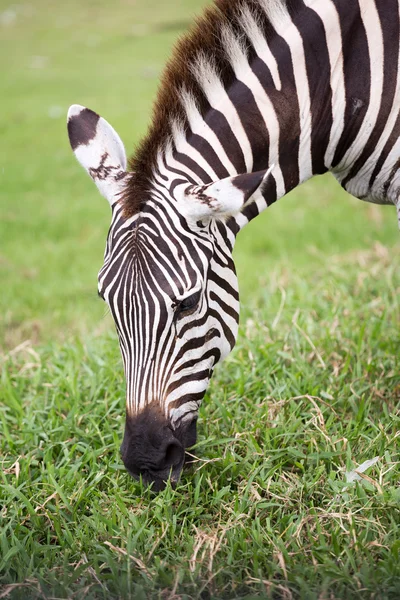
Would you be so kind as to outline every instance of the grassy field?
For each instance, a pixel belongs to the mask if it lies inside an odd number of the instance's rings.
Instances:
[[[236,349],[216,373],[201,412],[195,462],[177,487],[153,496],[125,474],[119,454],[124,418],[124,381],[113,325],[95,287],[109,221],[109,208],[74,159],[66,138],[65,115],[70,103],[86,104],[101,113],[116,127],[130,150],[145,131],[159,75],[173,43],[205,1],[84,0],[58,4],[46,0],[10,5],[0,0],[0,272],[2,284],[0,299],[0,598],[154,598],[167,599],[256,598],[324,600],[400,598],[400,515],[399,436],[400,410],[399,337],[400,243],[394,210],[364,204],[347,196],[329,176],[305,184],[264,213],[240,235],[235,253],[242,296],[241,333]],[[345,473],[374,456],[380,459],[357,483],[347,483]]]

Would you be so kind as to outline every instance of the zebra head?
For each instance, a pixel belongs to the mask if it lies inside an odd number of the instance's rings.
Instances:
[[[126,170],[126,157],[123,144],[114,129],[93,111],[74,104],[69,110],[68,129],[71,145],[77,157],[112,206],[112,221],[107,240],[104,263],[99,273],[99,293],[109,306],[117,329],[126,378],[126,426],[121,451],[125,467],[135,477],[154,484],[152,489],[161,490],[167,479],[177,481],[185,460],[185,449],[195,444],[198,409],[217,362],[226,357],[235,344],[238,328],[239,306],[238,286],[232,255],[235,231],[227,226],[227,216],[238,212],[263,182],[266,172],[232,177],[206,185],[196,185],[176,174],[168,175],[167,168],[155,175],[153,185],[144,198],[139,198],[140,210],[132,217],[125,217],[122,201],[130,175]]]

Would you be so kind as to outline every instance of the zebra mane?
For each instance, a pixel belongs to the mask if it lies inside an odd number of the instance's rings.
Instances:
[[[273,25],[288,17],[288,10],[298,4],[298,0],[215,0],[195,22],[191,30],[182,37],[176,45],[172,56],[163,73],[153,111],[150,128],[146,136],[139,144],[129,162],[131,173],[123,200],[124,215],[128,218],[133,216],[141,210],[146,202],[161,151],[171,147],[175,132],[186,133],[190,127],[189,122],[190,114],[194,110],[203,117],[211,107],[204,88],[215,83],[227,89],[236,79],[233,67],[237,54],[241,52],[250,60],[255,54],[257,45],[264,44],[276,35]]]

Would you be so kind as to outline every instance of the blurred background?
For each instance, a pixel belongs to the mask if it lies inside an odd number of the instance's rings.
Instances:
[[[90,107],[106,118],[120,134],[130,155],[146,130],[160,75],[174,43],[206,3],[202,0],[113,0],[69,0],[65,3],[47,0],[13,3],[1,0],[0,5],[0,304],[0,346],[7,351],[28,339],[34,344],[66,339],[76,335],[96,334],[114,327],[97,295],[96,279],[101,263],[110,216],[108,205],[76,161],[70,149],[66,132],[66,114],[70,104],[77,103]],[[383,253],[389,263],[399,257],[399,237],[394,209],[365,204],[348,196],[328,174],[308,182],[269,209],[240,235],[235,252],[244,311],[254,303],[254,292],[275,277],[277,289],[295,273],[311,281],[315,273],[323,273],[332,263],[343,264],[353,261],[356,274],[360,251],[381,259]]]

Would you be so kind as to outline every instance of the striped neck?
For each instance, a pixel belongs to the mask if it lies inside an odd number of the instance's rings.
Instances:
[[[199,44],[193,48],[181,79],[177,75],[174,60],[168,69],[180,107],[174,106],[169,123],[167,141],[154,126],[132,166],[136,171],[131,184],[132,195],[139,196],[137,183],[145,176],[152,180],[155,173],[173,179],[178,174],[195,184],[206,183],[239,173],[261,171],[273,164],[275,185],[266,186],[263,205],[258,201],[258,212],[312,176],[331,170],[344,187],[355,196],[383,202],[389,188],[382,183],[392,163],[389,155],[399,128],[395,122],[400,102],[397,76],[399,36],[398,1],[298,0],[287,4],[282,0],[260,0],[256,3],[243,0],[232,2],[229,11],[226,2],[217,2],[230,20],[217,23],[220,46],[212,48],[214,56]],[[151,160],[151,176],[138,170],[158,143],[155,160]],[[162,92],[158,104],[164,101],[167,114],[169,104]],[[390,136],[393,142],[384,150]],[[183,48],[177,53],[182,58]],[[383,88],[388,92],[383,99]]]

